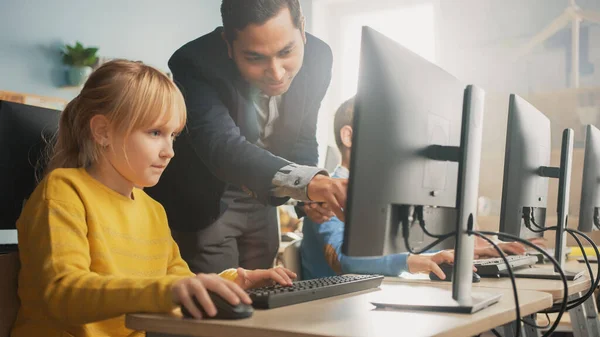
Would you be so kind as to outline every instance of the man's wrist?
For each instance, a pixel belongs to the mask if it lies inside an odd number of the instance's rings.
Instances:
[[[272,182],[274,186],[271,192],[274,197],[290,197],[302,201],[310,201],[308,194],[308,186],[317,175],[323,175],[328,176],[327,171],[319,168],[294,164],[292,163],[279,170],[275,175]]]
[[[323,172],[317,172],[311,179],[307,185],[306,184],[305,191],[308,202],[314,200],[310,197],[309,190],[309,189],[312,183],[318,183],[318,182],[328,178],[330,177],[326,174],[321,173]]]

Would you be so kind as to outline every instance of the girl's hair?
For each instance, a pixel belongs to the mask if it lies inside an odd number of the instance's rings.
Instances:
[[[57,168],[73,168],[86,167],[98,160],[102,152],[102,147],[93,140],[90,128],[90,121],[94,115],[105,115],[116,132],[126,138],[132,131],[150,127],[162,120],[167,121],[174,115],[179,116],[182,130],[186,121],[186,110],[183,96],[173,81],[160,71],[143,63],[124,60],[113,60],[104,64],[92,73],[78,96],[68,103],[61,115],[58,130],[54,142],[54,148],[50,147],[49,160],[46,170],[46,174]]]

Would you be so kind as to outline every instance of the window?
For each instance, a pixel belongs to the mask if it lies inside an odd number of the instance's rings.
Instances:
[[[341,19],[342,42],[341,47],[341,87],[339,101],[343,101],[355,94],[357,89],[361,34],[362,26],[369,26],[432,62],[435,62],[435,45],[434,8],[433,4],[423,4],[410,7],[404,7],[391,10],[382,10],[347,16]]]
[[[438,1],[424,2],[411,5],[406,3],[394,6],[389,5],[393,2],[381,0],[365,0],[357,1],[333,0],[329,1],[325,0],[319,2],[315,0],[315,4],[322,4],[314,7],[313,14],[315,18],[314,32],[332,47],[334,61],[333,78],[327,94],[323,102],[317,125],[317,140],[319,144],[319,166],[323,167],[327,159],[327,146],[336,147],[333,135],[333,113],[342,102],[356,94],[358,80],[361,37],[361,30],[364,25],[369,26],[396,41],[432,62],[436,62],[436,38],[435,23],[436,11],[439,5]]]

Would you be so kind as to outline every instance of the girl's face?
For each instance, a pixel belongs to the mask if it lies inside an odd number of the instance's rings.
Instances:
[[[110,147],[105,153],[107,161],[113,167],[115,172],[121,177],[114,177],[130,186],[140,188],[153,186],[157,184],[161,175],[170,161],[174,157],[173,142],[181,125],[181,120],[176,114],[172,114],[168,120],[159,121],[149,128],[144,129],[134,130],[126,139],[116,134],[111,138]]]

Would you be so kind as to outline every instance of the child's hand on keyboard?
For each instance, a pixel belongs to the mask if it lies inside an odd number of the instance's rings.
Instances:
[[[518,242],[502,242],[497,244],[500,249],[507,255],[521,255],[525,254],[526,250],[522,244]],[[490,245],[479,247],[475,248],[474,253],[474,259],[483,259],[488,258],[499,257],[500,255],[494,247]]]
[[[454,254],[452,250],[442,251],[432,255],[409,255],[407,259],[408,272],[415,274],[420,273],[428,273],[432,272],[442,279],[446,278],[444,274],[438,264],[446,263],[451,264],[454,262]]]
[[[546,239],[542,237],[543,238],[534,238],[528,239],[529,242],[543,249],[547,249],[547,241]],[[529,248],[527,249],[533,250],[533,248]]]
[[[298,276],[288,269],[281,267],[277,267],[266,270],[262,269],[252,270],[247,270],[239,267],[237,270],[238,277],[233,281],[243,289],[257,288],[272,285],[274,282],[286,286],[292,286],[292,280]]]
[[[213,292],[221,297],[232,305],[236,305],[242,302],[250,305],[252,302],[248,294],[236,284],[215,274],[203,274],[201,273],[194,276],[182,279],[173,283],[171,287],[171,295],[174,303],[184,306],[193,317],[201,318],[202,314],[200,310],[194,302],[194,297],[204,309],[209,316],[214,316],[217,312],[215,305],[209,295],[209,291]]]

